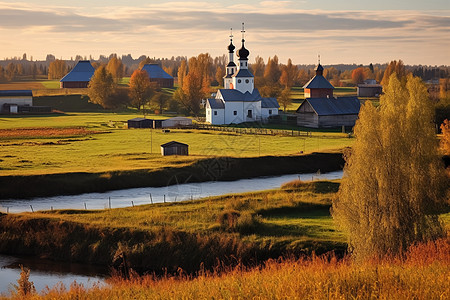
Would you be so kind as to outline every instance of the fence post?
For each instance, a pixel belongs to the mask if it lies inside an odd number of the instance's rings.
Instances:
[[[87,210],[87,206],[85,201],[84,203],[84,207],[86,211]]]
[[[111,197],[109,197],[109,209],[111,209]]]
[[[34,211],[32,205],[30,205],[31,210],[34,214]]]
[[[132,207],[134,207],[134,203],[133,200],[131,201]]]
[[[166,197],[164,193],[164,203],[166,203]]]
[[[152,196],[150,192],[150,196],[149,194],[150,198],[151,204],[153,204]]]

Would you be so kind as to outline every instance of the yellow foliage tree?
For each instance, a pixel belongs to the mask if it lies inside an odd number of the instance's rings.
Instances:
[[[446,119],[440,127],[442,131],[441,148],[445,156],[446,155],[450,155],[450,121]]]
[[[56,60],[51,62],[48,69],[48,79],[61,79],[67,72],[67,67],[66,62],[62,60],[56,59]]]
[[[108,63],[106,67],[107,71],[111,74],[115,82],[117,83],[123,78],[124,74],[124,66],[121,59],[117,58],[117,56],[113,55],[115,56],[112,56]]]
[[[380,100],[380,109],[376,108],[369,102],[362,106],[354,131],[356,139],[351,151],[346,157],[344,173],[338,196],[333,202],[332,215],[342,229],[348,233],[350,249],[357,258],[381,257],[387,254],[401,254],[413,243],[435,238],[443,234],[443,229],[437,214],[439,207],[444,201],[444,170],[438,151],[438,146],[433,126],[433,107],[429,102],[427,90],[421,79],[410,75],[405,79],[406,85],[402,84],[394,72],[385,88],[385,93]]]

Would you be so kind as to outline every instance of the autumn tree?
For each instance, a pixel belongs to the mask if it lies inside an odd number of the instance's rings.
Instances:
[[[443,123],[442,123],[440,127],[442,131],[441,145],[441,149],[442,149],[444,155],[450,155],[450,121],[447,119],[445,119]]]
[[[283,107],[283,111],[286,112],[286,108],[292,103],[291,94],[291,90],[290,88],[286,88],[284,89],[283,89],[280,95],[277,100],[281,105]]]
[[[158,109],[161,114],[168,103],[170,99],[170,96],[167,94],[161,91],[157,91],[152,97],[150,101],[151,101],[152,105],[154,105]]]
[[[7,80],[7,81],[11,81],[15,79],[17,74],[17,69],[15,64],[11,62],[7,65],[5,72],[5,76]]]
[[[396,74],[397,78],[406,78],[407,72],[404,65],[402,60],[397,61],[396,60],[392,61],[391,61],[385,70],[381,82],[382,85],[386,85],[389,81],[391,75],[394,73]]]
[[[106,69],[112,76],[115,82],[117,83],[123,78],[124,74],[124,66],[121,59],[116,57],[118,56],[114,54],[108,62]]]
[[[282,88],[279,82],[280,77],[281,73],[280,67],[278,63],[278,58],[276,55],[273,58],[269,58],[266,66],[264,72],[264,76],[262,81],[259,85],[259,91],[263,97],[274,97],[276,98],[280,96]]]
[[[208,96],[210,92],[210,73],[212,60],[209,54],[200,54],[199,56],[190,58],[188,63],[189,71],[187,75],[183,77],[180,88],[175,92],[173,97],[190,113],[196,115],[199,113],[201,100]],[[179,77],[180,75],[180,69],[179,71]],[[179,85],[180,83],[180,77],[179,79]]]
[[[129,93],[131,100],[131,104],[135,107],[140,111],[143,106],[150,101],[151,97],[155,94],[156,88],[156,84],[150,82],[149,76],[145,70],[135,70],[131,76],[129,85],[130,87],[130,93]]]
[[[68,69],[67,66],[66,61],[57,59],[51,62],[50,62],[48,70],[48,79],[60,79],[64,76],[66,75]]]
[[[443,234],[443,229],[437,214],[443,201],[444,182],[442,162],[438,152],[437,142],[433,126],[433,109],[429,102],[426,87],[419,78],[410,75],[402,85],[396,74],[392,74],[385,88],[385,93],[380,100],[380,108],[376,108],[369,102],[362,106],[354,131],[356,138],[350,153],[346,155],[346,161],[344,172],[337,199],[333,200],[332,215],[342,229],[348,233],[350,249],[357,259],[380,257],[389,254],[402,254],[413,243],[436,238]]]
[[[284,89],[292,88],[292,86],[294,86],[296,79],[297,81],[298,73],[298,69],[296,65],[293,65],[291,60],[289,57],[287,65],[283,65],[281,68],[281,75],[279,80],[281,84],[286,88]]]
[[[178,67],[177,79],[179,88],[182,88],[183,84],[184,77],[187,75],[187,64],[186,60],[182,60],[179,69]]]
[[[352,75],[351,75],[353,83],[355,84],[359,84],[364,82],[365,78],[365,74],[364,69],[363,67],[358,67],[352,71]]]
[[[100,66],[94,73],[88,86],[88,95],[90,99],[90,102],[101,105],[103,108],[112,109],[116,109],[121,107],[127,104],[128,100],[127,93],[124,92],[124,89],[118,89],[111,74],[107,71],[105,66]]]
[[[256,56],[255,61],[255,63],[251,64],[250,67],[255,77],[263,77],[264,75],[265,65],[264,60],[262,57],[258,56]]]
[[[220,86],[224,85],[223,84],[223,79],[224,81],[223,77],[225,76],[225,72],[224,69],[219,66],[218,66],[216,70],[215,78],[219,85]]]
[[[139,62],[139,69],[140,69],[146,64],[156,63],[155,62],[155,60],[154,60],[147,56],[147,57]]]

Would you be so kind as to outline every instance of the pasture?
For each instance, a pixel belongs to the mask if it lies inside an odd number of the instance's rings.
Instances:
[[[1,175],[26,175],[77,172],[101,172],[115,170],[154,169],[176,165],[191,163],[200,158],[221,156],[244,157],[293,155],[303,153],[340,150],[345,147],[351,146],[353,139],[346,134],[335,132],[312,132],[310,136],[254,135],[219,131],[176,129],[166,133],[156,129],[125,129],[124,122],[138,115],[132,114],[100,113],[72,113],[41,116],[0,116],[0,143],[2,150],[0,157]],[[160,153],[160,145],[173,140],[188,144],[190,156],[185,157],[162,157]],[[49,135],[43,128],[83,128],[87,131],[81,134],[72,132]],[[21,135],[13,134],[15,129],[33,128],[35,134]],[[163,116],[147,116],[151,118],[163,118]]]

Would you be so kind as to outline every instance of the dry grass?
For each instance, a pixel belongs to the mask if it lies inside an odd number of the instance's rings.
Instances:
[[[181,270],[177,276],[164,276],[161,280],[153,276],[135,277],[130,280],[123,280],[116,277],[109,280],[109,286],[86,289],[80,285],[74,284],[69,288],[59,286],[45,291],[40,295],[31,295],[25,299],[448,299],[450,295],[450,239],[445,239],[411,247],[405,259],[394,258],[357,264],[353,263],[350,258],[338,259],[333,256],[312,257],[298,260],[270,261],[257,268],[238,267],[226,271],[218,269],[213,272],[200,272],[194,277],[186,276]],[[16,294],[4,299],[24,299]]]
[[[61,137],[84,136],[99,133],[105,133],[105,131],[97,131],[89,130],[85,128],[52,128],[41,127],[37,128],[24,128],[4,129],[0,129],[0,139],[5,138],[32,138]]]

